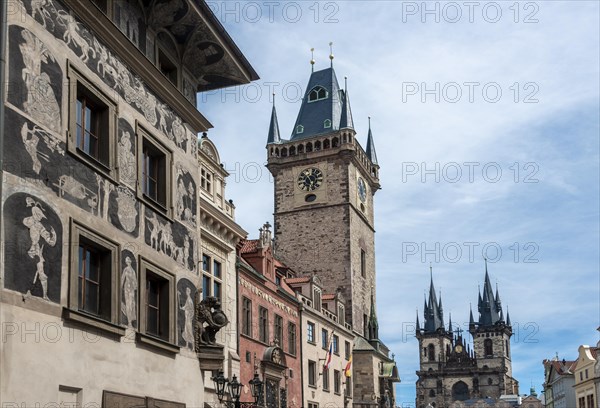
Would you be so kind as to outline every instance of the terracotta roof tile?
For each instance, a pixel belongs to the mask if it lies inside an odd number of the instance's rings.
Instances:
[[[600,348],[596,347],[591,347],[590,350],[591,353],[594,358],[597,359],[598,357],[598,353],[600,350]]]
[[[259,241],[258,239],[254,240],[246,240],[243,245],[240,251],[241,254],[250,253],[255,252],[257,249]]]
[[[331,300],[335,300],[336,295],[334,294],[323,294],[322,296],[322,300],[326,301]]]
[[[299,277],[293,278],[289,278],[285,280],[287,284],[292,284],[309,283],[311,280],[311,276],[301,276]]]

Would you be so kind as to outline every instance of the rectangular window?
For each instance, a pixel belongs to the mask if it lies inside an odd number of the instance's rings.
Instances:
[[[206,192],[210,194],[212,194],[212,173],[207,170],[203,168],[201,168],[201,172],[200,185],[202,189]]]
[[[338,309],[338,321],[341,326],[345,325],[345,310],[343,306],[339,304]]]
[[[595,395],[591,394],[587,396],[588,407],[595,407],[594,402],[594,396]]]
[[[259,340],[264,343],[268,343],[269,338],[268,327],[268,311],[265,307],[259,306]]]
[[[102,329],[114,330],[113,324],[118,324],[120,315],[119,300],[120,296],[119,267],[118,269],[120,249],[118,244],[87,229],[76,221],[71,221],[71,249],[69,307],[69,317],[76,318],[86,323],[98,326]]]
[[[283,345],[283,319],[280,315],[275,315],[274,320],[274,340],[278,342],[277,343],[281,348]]]
[[[349,360],[351,351],[350,342],[346,341],[345,342],[345,359],[348,360]]]
[[[325,368],[324,366],[322,374],[323,380],[323,390],[328,392],[329,390],[329,368]]]
[[[316,362],[309,360],[308,363],[308,382],[309,386],[316,387]]]
[[[318,408],[318,404],[317,403],[309,402],[308,404],[308,408]]]
[[[340,394],[341,392],[341,372],[338,370],[334,370],[334,393],[336,394]]]
[[[585,408],[585,397],[580,397],[578,400],[579,404],[579,408]]]
[[[366,314],[363,314],[363,334],[365,338],[368,338],[368,318]]]
[[[314,344],[315,342],[315,324],[310,322],[308,322],[307,327],[307,341]]]
[[[339,338],[337,335],[333,335],[332,339],[333,347],[333,353],[337,355],[339,355]]]
[[[243,297],[242,300],[242,334],[252,337],[252,303],[250,299]]]
[[[221,262],[214,260],[207,254],[202,254],[202,269],[203,273],[202,280],[203,284],[202,291],[203,299],[210,297],[222,298],[222,266]]]
[[[75,156],[116,181],[117,176],[115,162],[116,129],[117,125],[116,103],[110,99],[69,64],[68,69],[68,75],[70,86],[69,132],[68,143],[68,150]]]
[[[173,344],[165,347],[170,351],[176,351],[179,349],[172,343],[175,343],[175,318],[176,314],[175,305],[175,277],[168,272],[144,259],[140,259],[140,334],[147,336],[151,339],[155,338],[171,344]],[[154,345],[162,346],[163,343],[150,340],[149,342]],[[142,341],[147,337],[142,336]]]
[[[314,290],[313,293],[313,306],[317,311],[321,311],[321,292],[318,290]]]
[[[350,377],[345,377],[345,395],[349,397],[351,397],[352,393],[352,381],[351,383],[352,378]]]
[[[328,336],[328,332],[326,329],[322,329],[322,348],[324,349],[328,349],[329,341]]]
[[[110,320],[111,314],[111,251],[96,244],[92,241],[81,236],[79,243],[78,254],[78,278],[79,282],[78,289],[78,304],[79,310],[98,316],[106,320]]]
[[[173,58],[169,57],[163,50],[159,48],[158,53],[158,67],[162,74],[166,76],[169,81],[175,86],[178,87],[178,72],[177,65],[173,62]]]
[[[366,277],[366,252],[362,249],[361,248],[360,259],[360,267],[361,275],[362,277]]]
[[[288,351],[291,355],[295,355],[296,353],[296,325],[292,322],[288,323]]]
[[[140,139],[138,155],[139,159],[139,183],[138,192],[141,199],[142,199],[154,209],[166,215],[170,216],[171,212],[171,181],[172,153],[155,138],[148,133],[140,126],[138,126],[138,134]]]

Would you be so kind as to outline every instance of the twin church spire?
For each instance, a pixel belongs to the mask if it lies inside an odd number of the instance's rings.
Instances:
[[[472,310],[470,310],[469,323],[469,330],[471,331],[496,327],[499,325],[510,327],[511,323],[510,318],[507,312],[505,321],[498,288],[494,294],[490,280],[486,262],[486,267],[483,291],[478,293],[478,310],[479,314],[477,322],[474,318]],[[430,267],[430,274],[431,272],[429,295],[424,304],[424,315],[425,321],[423,327],[420,326],[418,315],[416,323],[418,331],[425,333],[452,332],[452,325],[451,321],[448,329],[445,328],[444,321],[441,294],[438,302],[437,298]]]

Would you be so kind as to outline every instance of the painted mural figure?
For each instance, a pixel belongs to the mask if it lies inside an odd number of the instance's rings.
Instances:
[[[132,232],[135,230],[137,217],[138,213],[136,207],[135,208],[136,201],[134,196],[126,187],[118,186],[116,190],[117,192],[117,196],[116,200],[118,205],[117,215],[119,220],[125,231]]]
[[[191,294],[191,288],[187,287],[186,290],[186,299],[185,303],[183,307],[180,306],[180,310],[184,311],[185,320],[184,325],[184,329],[182,333],[182,337],[186,343],[186,347],[192,349],[195,341],[194,335],[193,324],[195,309],[194,303]],[[178,292],[179,296],[181,294]]]
[[[50,231],[42,224],[42,220],[46,217],[43,212],[42,205],[29,197],[26,200],[26,206],[31,207],[31,216],[24,218],[23,223],[29,230],[31,245],[27,253],[30,258],[35,259],[37,256],[36,272],[33,281],[34,285],[39,279],[43,292],[43,299],[48,300],[47,292],[47,283],[48,277],[44,270],[44,266],[45,260],[43,254],[44,244],[39,242],[42,240],[52,247],[56,244],[57,236],[54,228],[50,225]]]
[[[131,184],[135,183],[136,177],[136,170],[135,157],[132,151],[131,135],[128,131],[124,131],[119,141],[119,149],[118,158],[120,175],[124,183]]]
[[[45,29],[46,27],[46,18],[48,18],[54,28],[54,23],[51,18],[50,12],[45,7],[50,6],[55,10],[54,6],[50,0],[32,0],[31,4],[32,8],[32,16],[35,20],[36,15],[39,13],[42,20],[42,24]]]
[[[121,307],[122,312],[126,317],[128,326],[133,328],[133,321],[137,320],[136,300],[135,294],[137,289],[138,289],[136,272],[131,265],[131,259],[128,255],[125,259],[126,266],[122,272],[121,284],[123,289],[124,297]]]
[[[61,10],[57,15],[57,20],[59,24],[65,27],[65,32],[62,39],[69,45],[73,42],[78,47],[81,49],[82,55],[80,55],[82,62],[87,63],[90,51],[95,59],[96,57],[96,51],[80,33],[80,29],[79,24],[75,18],[66,12]]]
[[[61,125],[59,105],[53,89],[50,85],[51,81],[47,73],[41,71],[41,66],[42,62],[47,63],[49,59],[55,61],[52,55],[43,43],[29,31],[23,29],[22,36],[25,42],[19,45],[25,66],[22,71],[22,77],[25,83],[27,90],[27,101],[24,102],[24,111],[53,131],[60,132]]]

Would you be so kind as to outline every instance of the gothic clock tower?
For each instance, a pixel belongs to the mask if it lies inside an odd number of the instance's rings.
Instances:
[[[300,274],[318,274],[328,292],[334,293],[339,289],[350,302],[345,318],[359,335],[367,336],[372,293],[375,287],[374,196],[379,187],[379,169],[370,124],[365,149],[359,144],[353,122],[347,87],[341,89],[332,67],[311,74],[297,119],[289,140],[281,139],[275,107],[273,107],[267,143],[268,167],[274,178],[274,214],[275,248],[278,257]]]

